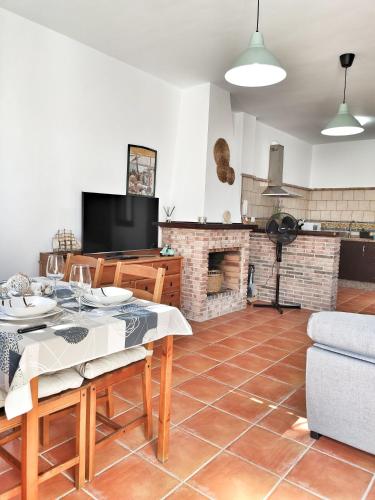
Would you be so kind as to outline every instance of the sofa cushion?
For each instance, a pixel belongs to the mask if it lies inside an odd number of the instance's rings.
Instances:
[[[110,355],[101,357],[96,359],[76,366],[75,368],[80,375],[88,379],[92,379],[103,374],[128,365],[134,362],[144,359],[147,355],[151,355],[153,351],[148,351],[142,346],[130,348]]]
[[[339,350],[369,358],[375,358],[375,316],[341,312],[319,312],[312,315],[308,323],[307,334],[314,342]]]

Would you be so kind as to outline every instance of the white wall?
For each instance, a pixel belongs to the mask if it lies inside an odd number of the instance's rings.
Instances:
[[[228,209],[231,213],[231,218],[232,222],[240,222],[241,217],[240,210],[241,186],[241,169],[239,164],[235,160],[234,149],[234,135],[233,118],[229,92],[211,84],[210,87],[210,99],[208,129],[208,136],[206,154],[206,161],[207,165],[206,174],[205,201],[204,213],[207,217],[209,221],[220,222],[223,220],[223,213]],[[230,164],[235,171],[235,180],[233,184],[223,183],[218,179],[216,165],[213,152],[215,143],[218,138],[223,138],[227,141],[231,154]]]
[[[250,173],[259,177],[264,178],[268,178],[269,156],[269,148],[272,142],[278,143],[284,146],[284,159],[283,182],[293,184],[300,186],[309,187],[312,152],[312,145],[292,136],[286,133],[257,121],[255,136],[255,156],[253,169]]]
[[[171,185],[170,204],[176,206],[173,215],[173,220],[196,221],[198,216],[204,215],[205,184],[206,168],[210,89],[210,84],[208,83],[182,91],[180,111],[177,131],[176,154],[170,180]]]
[[[239,167],[242,173],[247,174],[252,174],[255,169],[255,149],[256,133],[257,121],[255,116],[242,112],[235,112],[233,115],[235,142],[235,157],[236,163]]]
[[[311,177],[311,188],[317,188],[342,187],[375,187],[375,140],[363,140],[361,141],[351,141],[317,145],[313,146]]]
[[[180,94],[175,88],[155,78],[66,37],[0,9],[0,208],[1,216],[0,265],[0,280],[17,271],[37,273],[38,252],[51,250],[51,237],[59,227],[71,228],[80,238],[81,224],[81,190],[125,194],[127,143],[141,144],[158,150],[156,195],[160,197],[161,206],[170,200],[171,177],[174,161]]]

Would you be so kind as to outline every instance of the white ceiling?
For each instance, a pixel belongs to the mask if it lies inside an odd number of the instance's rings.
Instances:
[[[335,114],[342,95],[343,73],[338,60],[339,54],[350,51],[357,54],[354,64],[348,75],[348,103],[353,114],[374,117],[364,133],[348,140],[375,138],[375,0],[261,0],[260,29],[265,37],[266,45],[279,59],[288,72],[287,80],[274,86],[254,89],[238,88],[224,82],[223,75],[232,62],[247,45],[249,37],[255,26],[256,0],[0,0],[0,6],[23,16],[126,62],[182,88],[208,81],[214,82],[231,90],[234,109],[251,113],[265,123],[312,143],[332,142],[340,139],[321,136],[320,129]]]

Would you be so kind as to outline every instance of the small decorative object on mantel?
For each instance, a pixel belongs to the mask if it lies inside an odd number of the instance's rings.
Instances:
[[[52,240],[52,247],[53,251],[65,251],[80,250],[81,246],[80,242],[76,239],[72,231],[73,230],[67,230],[65,229],[61,230],[59,229],[55,235]]]
[[[247,214],[248,210],[248,200],[244,199],[242,202],[241,215],[242,213],[241,218],[243,224],[249,224],[249,218]]]
[[[206,224],[207,222],[207,217],[205,216],[199,216],[198,219],[198,223],[201,224]]]
[[[133,195],[153,197],[155,196],[155,181],[156,173],[157,151],[147,147],[132,145],[128,145],[128,159],[127,182],[127,194]]]
[[[235,173],[234,169],[230,165],[230,151],[229,146],[227,142],[224,138],[219,138],[215,143],[213,152],[215,161],[217,166],[217,175],[220,181],[224,183],[226,182],[230,185],[234,184],[235,178]]]
[[[232,223],[231,218],[231,212],[229,210],[225,210],[227,211],[224,211],[223,216],[223,223],[226,224],[230,224]]]
[[[175,208],[175,206],[172,207],[168,206],[164,206],[163,209],[165,213],[166,217],[166,223],[170,223],[172,219],[171,218]]]
[[[175,255],[175,251],[171,248],[171,245],[167,244],[169,245],[165,245],[160,252],[160,255],[163,256],[173,256]]]

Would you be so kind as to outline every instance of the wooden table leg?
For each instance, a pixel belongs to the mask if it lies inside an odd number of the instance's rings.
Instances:
[[[161,366],[160,395],[159,412],[158,446],[157,447],[157,458],[163,463],[168,460],[169,444],[170,416],[171,394],[172,370],[173,344],[173,336],[168,336],[163,339],[162,349]]]
[[[21,475],[22,481],[21,485],[22,495],[22,500],[37,500],[38,496],[38,462],[39,440],[38,404],[38,378],[36,377],[30,381],[32,400],[32,409],[22,417],[22,432],[21,463]]]

